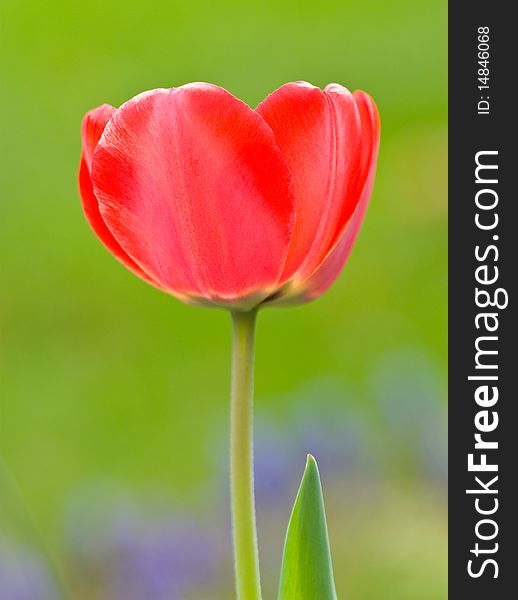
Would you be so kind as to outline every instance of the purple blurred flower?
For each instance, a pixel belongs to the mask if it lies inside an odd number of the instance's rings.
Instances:
[[[120,544],[115,550],[111,566],[111,575],[110,580],[111,597],[116,600],[172,600],[181,597],[194,588],[206,585],[215,572],[214,545],[205,533],[192,523],[180,523],[174,520],[164,520],[149,524],[143,524],[134,531],[124,539],[119,538]]]
[[[58,600],[60,596],[54,583],[43,563],[36,555],[27,549],[8,545],[0,541],[0,600]]]
[[[349,391],[337,382],[325,379],[312,382],[296,392],[293,413],[286,422],[276,427],[266,421],[259,420],[256,437],[256,481],[258,492],[262,489],[276,493],[283,489],[283,482],[293,494],[293,485],[298,486],[300,475],[300,464],[304,465],[306,454],[311,453],[316,457],[323,476],[330,481],[369,475],[372,468],[367,451],[368,425],[365,417],[356,411]]]
[[[389,432],[403,451],[408,449],[416,460],[419,471],[427,477],[439,483],[445,483],[447,478],[447,439],[445,406],[443,401],[445,394],[442,388],[441,374],[432,362],[420,349],[410,348],[401,348],[384,356],[374,370],[371,378],[372,392],[380,408],[384,421],[390,425]]]
[[[332,380],[317,380],[306,387],[298,397],[298,406],[293,426],[299,454],[305,455],[309,452],[316,457],[323,477],[341,480],[369,476],[372,470],[367,449],[367,443],[369,435],[369,426],[365,416],[358,412],[351,392]]]
[[[282,428],[263,418],[256,419],[254,470],[257,505],[261,508],[269,508],[272,504],[283,503],[291,498],[298,473],[296,472],[297,458],[296,444]]]
[[[91,512],[81,509],[81,503],[71,511],[68,528],[72,549],[79,573],[86,579],[94,579],[106,598],[113,600],[176,600],[207,585],[215,575],[219,559],[217,546],[213,535],[190,518],[182,519],[170,514],[161,514],[149,517],[135,506],[127,502],[121,502],[110,507],[104,506],[104,511],[98,507]]]

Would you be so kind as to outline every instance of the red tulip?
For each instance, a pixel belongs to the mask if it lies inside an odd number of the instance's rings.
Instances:
[[[80,189],[86,217],[102,242],[124,265],[146,281],[184,301],[247,310],[261,303],[301,303],[319,296],[333,283],[347,258],[364,217],[373,182],[379,142],[379,120],[374,101],[360,90],[353,94],[335,83],[322,90],[308,83],[288,83],[268,96],[255,111],[220,87],[200,82],[169,89],[158,89],[140,94],[117,109],[105,104],[85,115],[82,131],[83,150],[80,171]]]

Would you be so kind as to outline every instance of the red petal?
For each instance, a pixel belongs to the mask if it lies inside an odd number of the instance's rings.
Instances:
[[[107,123],[117,109],[107,105],[102,106],[87,113],[82,124],[82,132],[83,152],[81,158],[79,176],[79,187],[85,215],[90,225],[96,234],[109,251],[129,269],[145,280],[156,285],[146,273],[125,252],[107,227],[100,213],[98,202],[93,189],[91,178],[91,164],[94,151]]]
[[[320,266],[304,283],[302,292],[294,296],[295,303],[310,301],[318,297],[326,291],[334,282],[340,273],[349,255],[361,227],[365,213],[367,209],[374,180],[374,168],[371,177],[369,177],[365,190],[359,203],[343,234],[335,247],[324,260]]]
[[[255,295],[261,300],[274,289],[284,265],[291,234],[294,210],[290,174],[272,132],[257,113],[223,89],[207,84],[190,84],[176,89],[151,91],[140,95],[123,105],[113,117],[96,149],[93,160],[93,182],[103,218],[124,250],[167,289],[177,293],[194,295],[223,304],[239,303],[244,297]]]
[[[329,86],[323,91],[305,82],[285,84],[264,100],[257,109],[274,132],[278,143],[287,161],[293,180],[296,203],[297,218],[285,270],[282,280],[292,278],[298,281],[304,281],[312,275],[339,240],[344,227],[356,210],[364,189],[369,169],[367,154],[364,150],[365,140],[372,137],[372,133],[364,130],[356,99],[348,90],[336,84]]]
[[[86,114],[82,122],[82,128],[81,133],[83,148],[83,155],[88,169],[91,169],[92,155],[105,128],[108,122],[115,112],[115,108],[108,104],[104,104],[90,111]]]
[[[352,216],[339,233],[338,241],[317,270],[304,284],[305,290],[301,297],[305,302],[311,300],[321,295],[332,285],[341,271],[349,255],[361,227],[369,202],[374,181],[379,145],[380,127],[379,116],[374,102],[368,95],[361,91],[355,91],[354,96],[360,113],[362,132],[362,141],[361,148],[363,169],[368,169],[366,181],[358,204]],[[363,172],[360,178],[364,178]]]

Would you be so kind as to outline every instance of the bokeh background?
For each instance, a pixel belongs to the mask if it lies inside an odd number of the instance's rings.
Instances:
[[[187,307],[146,285],[122,268],[95,239],[82,215],[76,184],[82,114],[105,101],[117,105],[142,90],[200,80],[218,83],[253,105],[286,81],[304,79],[321,86],[333,81],[368,91],[377,100],[382,120],[382,141],[377,182],[366,222],[346,269],[334,287],[317,302],[295,309],[269,309],[260,314],[257,345],[257,494],[265,599],[274,599],[283,537],[307,451],[315,454],[322,472],[339,597],[357,600],[434,600],[446,598],[446,440],[445,429],[446,323],[446,3],[417,0],[307,1],[180,1],[92,0],[88,3],[2,0],[0,24],[0,195],[0,600],[227,600],[232,597],[227,480],[227,458],[230,322],[224,311]]]

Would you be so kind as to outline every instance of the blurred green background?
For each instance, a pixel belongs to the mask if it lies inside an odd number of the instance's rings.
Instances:
[[[213,2],[107,0],[84,3],[2,0],[0,19],[0,158],[0,527],[0,599],[12,600],[5,580],[30,579],[23,564],[30,563],[41,581],[52,554],[61,565],[76,598],[142,600],[231,598],[226,480],[230,322],[224,311],[187,307],[146,285],[120,266],[95,239],[83,217],[77,190],[80,120],[86,111],[106,101],[116,106],[142,90],[202,80],[217,83],[254,106],[269,92],[288,81],[303,79],[321,86],[333,81],[369,92],[377,102],[382,118],[382,139],[377,180],[369,213],[348,265],[334,287],[318,301],[296,309],[266,309],[259,317],[256,372],[258,431],[258,506],[266,598],[274,598],[281,542],[307,450],[314,452],[323,472],[339,597],[357,600],[431,600],[446,598],[445,407],[446,359],[446,3],[409,0]],[[125,513],[134,530],[160,528],[160,519],[192,523],[211,539],[201,543],[215,572],[204,582],[188,581],[184,589],[135,583],[130,594],[109,581],[119,564],[107,529]],[[89,555],[117,565],[106,572]],[[34,600],[59,597],[39,591],[25,597]],[[153,566],[151,579],[165,575]],[[135,534],[137,546],[148,534]]]

